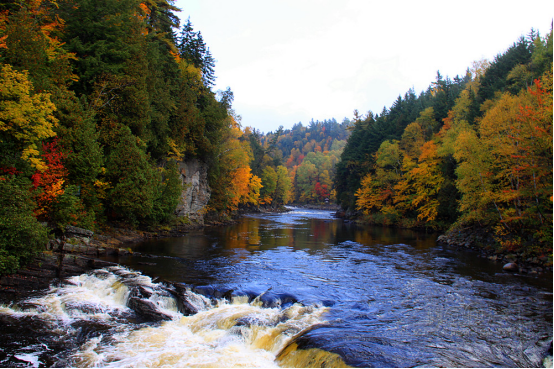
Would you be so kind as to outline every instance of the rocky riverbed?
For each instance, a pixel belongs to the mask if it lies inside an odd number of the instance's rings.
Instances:
[[[132,250],[126,245],[150,238],[176,236],[187,232],[192,228],[199,228],[193,224],[168,230],[160,230],[149,232],[114,227],[104,229],[101,233],[97,233],[77,227],[67,226],[63,235],[55,239],[50,240],[45,251],[38,255],[25,267],[12,274],[0,276],[0,303],[8,304],[34,294],[47,288],[52,284],[72,276],[81,274],[92,269],[96,269],[115,264],[97,259],[102,256],[130,254]]]

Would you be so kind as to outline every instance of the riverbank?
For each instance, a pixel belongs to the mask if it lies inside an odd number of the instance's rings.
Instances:
[[[229,225],[235,223],[236,219],[221,220],[211,219],[202,224],[194,223],[185,223],[148,230],[137,230],[122,226],[106,226],[95,234],[91,231],[68,226],[64,235],[50,241],[44,251],[25,267],[10,275],[0,276],[0,303],[8,304],[45,288],[59,280],[111,264],[99,260],[100,257],[114,255],[124,255],[132,252],[130,245],[147,239],[173,237],[179,237],[191,231],[207,227]],[[468,248],[477,252],[477,257],[486,258],[507,267],[507,271],[530,276],[537,276],[552,272],[552,258],[547,256],[529,256],[522,252],[514,253],[501,252],[492,246],[494,241],[486,232],[472,230],[464,232],[453,232],[439,236],[437,242],[458,248]],[[332,204],[318,205],[294,204],[293,207],[334,211],[338,208]],[[258,208],[241,211],[238,216],[248,212],[285,212],[291,209]],[[360,220],[344,220],[364,226]]]
[[[340,206],[336,204],[328,203],[330,204],[290,204],[290,206],[297,208],[302,208],[314,210],[326,210],[338,212],[340,210]]]
[[[0,304],[8,304],[32,295],[63,279],[95,269],[116,264],[106,262],[98,259],[105,256],[113,256],[133,253],[129,245],[149,239],[173,237],[179,237],[191,231],[208,227],[228,225],[235,223],[236,219],[207,218],[203,223],[188,222],[177,222],[170,226],[162,226],[146,230],[135,229],[121,224],[104,225],[101,229],[95,232],[77,227],[67,226],[64,233],[49,241],[44,251],[33,258],[26,266],[11,274],[0,276]],[[259,212],[277,212],[281,209],[264,209],[258,209]],[[242,212],[236,216],[242,216]]]
[[[49,241],[45,250],[32,259],[26,266],[11,274],[0,276],[0,303],[9,304],[13,302],[32,295],[63,279],[95,269],[116,264],[103,261],[98,258],[105,256],[122,255],[133,253],[128,245],[148,239],[180,236],[192,230],[201,228],[210,225],[192,224],[181,224],[173,227],[167,227],[155,229],[149,231],[113,226],[105,226],[100,231],[96,232],[76,227],[67,226],[63,235]]]
[[[496,242],[492,235],[484,229],[480,228],[468,228],[461,230],[456,230],[444,233],[437,238],[437,243],[444,244],[454,247],[475,250],[480,258],[486,258],[497,263],[502,264],[506,271],[528,275],[540,275],[544,273],[553,272],[553,266],[552,253],[548,254],[533,252],[524,249],[512,251],[501,250],[496,246]],[[335,216],[342,219],[346,222],[357,224],[360,226],[375,225],[370,223],[365,222],[355,215],[351,214],[346,214],[344,211],[338,210]],[[382,225],[380,226],[401,229],[405,228],[393,225]],[[423,228],[409,228],[416,230],[427,231]]]
[[[497,263],[501,263],[506,271],[529,275],[540,275],[544,273],[553,271],[552,254],[548,255],[544,254],[540,255],[524,250],[505,251],[495,247],[495,241],[491,234],[482,229],[468,228],[469,229],[459,230],[448,232],[438,237],[437,242],[460,248],[467,248],[478,252],[479,257],[488,259]]]

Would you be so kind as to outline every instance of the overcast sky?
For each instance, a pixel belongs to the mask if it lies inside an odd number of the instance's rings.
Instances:
[[[201,32],[216,61],[215,73],[217,77],[215,90],[231,87],[235,98],[233,107],[242,118],[242,127],[251,126],[265,132],[274,131],[281,125],[287,128],[300,121],[305,125],[312,119],[316,120],[352,118],[354,108],[365,114],[369,109],[379,114],[385,106],[390,107],[396,98],[413,87],[418,95],[435,80],[437,69],[444,76],[463,75],[472,62],[485,58],[491,60],[532,28],[545,35],[549,32],[554,12],[554,2],[550,0],[537,0],[530,2],[474,0],[460,2],[424,1],[313,0],[176,0],[175,5],[183,10],[179,15],[184,22],[190,16],[194,29]]]

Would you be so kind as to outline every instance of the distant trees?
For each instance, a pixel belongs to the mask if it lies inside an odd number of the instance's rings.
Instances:
[[[253,154],[252,169],[261,179],[260,203],[265,205],[278,206],[293,202],[308,203],[325,203],[333,200],[334,192],[333,179],[335,172],[335,166],[350,133],[348,129],[350,122],[346,120],[339,124],[335,119],[321,121],[311,121],[307,128],[300,123],[293,125],[292,129],[285,129],[281,127],[274,133],[262,134],[249,128],[247,134]]]

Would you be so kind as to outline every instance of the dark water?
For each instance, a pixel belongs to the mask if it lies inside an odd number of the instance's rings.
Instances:
[[[460,251],[434,243],[437,236],[404,230],[376,227],[361,228],[331,217],[329,212],[297,209],[289,213],[245,216],[237,225],[208,229],[180,238],[151,241],[140,244],[133,248],[144,256],[120,257],[119,262],[142,271],[146,274],[199,287],[214,288],[223,291],[232,290],[234,294],[259,294],[272,287],[265,297],[291,297],[302,303],[329,306],[326,326],[315,329],[299,339],[299,346],[306,348],[315,347],[340,354],[347,364],[361,367],[462,366],[539,366],[552,339],[552,275],[533,277],[513,275],[502,271],[502,265],[480,258],[472,251]]]
[[[329,212],[296,209],[288,213],[247,215],[233,226],[207,228],[179,238],[155,240],[134,245],[135,254],[112,259],[125,267],[77,277],[60,287],[54,287],[40,298],[23,302],[13,307],[0,307],[1,337],[0,366],[100,366],[123,367],[292,366],[423,367],[533,367],[542,365],[552,340],[552,274],[535,277],[510,274],[502,271],[502,265],[479,257],[472,251],[455,249],[435,244],[436,235],[379,227],[361,227],[332,218]],[[139,284],[153,294],[149,300],[171,317],[171,321],[160,323],[142,322],[128,307],[130,290]],[[187,285],[200,313],[184,317],[177,309],[163,281]],[[261,294],[258,305],[252,298]]]

